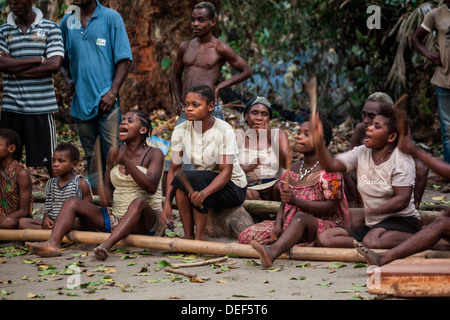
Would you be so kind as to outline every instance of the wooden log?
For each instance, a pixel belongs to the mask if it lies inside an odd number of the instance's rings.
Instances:
[[[263,216],[271,214],[276,214],[278,210],[281,203],[276,201],[247,200],[246,199],[242,205],[247,212],[252,216]],[[429,224],[434,218],[441,215],[442,213],[441,211],[419,210],[418,211],[425,225]],[[35,202],[40,203],[45,202],[45,192],[33,192],[33,197]],[[361,213],[362,208],[350,208],[349,210],[351,215]],[[94,203],[98,205],[99,204],[99,200],[98,196],[94,196],[93,199]],[[176,203],[177,202],[173,201],[172,206],[173,209],[177,209]],[[163,197],[163,204],[165,200],[165,197]]]
[[[243,206],[228,208],[218,209],[211,209],[208,215],[208,219],[205,234],[213,238],[228,237],[237,239],[242,231],[248,227],[254,225],[254,222],[252,218],[249,213],[245,210]]]
[[[407,260],[397,260],[381,267],[374,267],[368,275],[368,283],[369,293],[376,294],[392,295],[398,297],[450,297],[450,259],[411,259]]]

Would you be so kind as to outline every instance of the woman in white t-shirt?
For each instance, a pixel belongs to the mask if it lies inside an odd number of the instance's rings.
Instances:
[[[401,152],[397,149],[398,132],[396,126],[396,118],[394,109],[388,105],[380,105],[380,112],[374,119],[372,125],[367,128],[364,144],[348,152],[332,157],[323,144],[321,123],[318,118],[312,132],[316,146],[316,153],[322,167],[328,171],[348,172],[356,168],[358,188],[364,203],[365,223],[360,226],[353,226],[349,228],[337,228],[325,231],[319,235],[317,242],[320,246],[333,247],[353,247],[353,239],[360,241],[369,248],[391,248],[402,242],[421,229],[422,224],[418,213],[414,205],[413,193],[415,177],[415,164],[412,157]]]
[[[204,240],[208,213],[209,209],[214,208],[234,207],[242,204],[245,200],[247,184],[245,174],[239,164],[237,144],[234,131],[230,125],[224,121],[211,116],[214,106],[214,90],[208,86],[204,85],[192,88],[187,94],[185,104],[185,112],[188,120],[175,127],[171,141],[172,155],[171,164],[167,178],[167,193],[162,215],[167,225],[171,227],[172,219],[172,201],[175,196],[177,205],[183,225],[184,236],[188,239]],[[193,190],[189,190],[177,174],[181,171],[183,155],[194,165],[195,171],[189,171],[183,172]],[[196,228],[194,237],[194,224]]]

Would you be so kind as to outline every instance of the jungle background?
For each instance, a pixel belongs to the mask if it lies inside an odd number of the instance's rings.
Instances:
[[[235,127],[243,124],[239,107],[256,95],[267,96],[276,110],[274,124],[288,129],[291,138],[295,136],[297,125],[309,108],[309,99],[303,87],[313,76],[317,77],[318,111],[336,125],[335,151],[344,151],[355,124],[360,120],[362,108],[367,97],[375,91],[385,91],[396,101],[404,94],[408,95],[406,107],[412,122],[414,140],[438,157],[442,150],[434,87],[429,83],[435,67],[413,49],[409,39],[428,12],[443,1],[388,0],[384,1],[364,0],[329,1],[307,0],[214,0],[219,15],[215,35],[228,44],[249,63],[253,71],[252,78],[237,86],[221,92],[227,120]],[[154,121],[154,134],[168,141],[176,119],[175,102],[171,89],[171,73],[178,46],[182,41],[193,37],[190,26],[190,14],[197,0],[100,0],[101,4],[117,10],[124,19],[133,53],[133,63],[129,74],[120,91],[122,111],[138,108],[150,113]],[[72,141],[79,144],[76,130],[70,115],[71,96],[61,74],[55,74],[54,80],[60,112],[55,115],[60,141]],[[71,0],[35,0],[34,5],[40,8],[46,18],[59,23],[71,4]],[[381,8],[380,28],[368,29],[367,21],[372,14],[366,9],[373,4]],[[0,23],[5,23],[9,11],[6,0],[0,0]],[[222,71],[222,78],[230,77],[234,71],[225,65]],[[431,33],[426,40],[429,48],[438,48]],[[36,172],[36,180],[42,180]]]

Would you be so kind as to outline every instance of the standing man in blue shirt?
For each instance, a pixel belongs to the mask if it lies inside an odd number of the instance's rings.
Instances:
[[[99,186],[99,174],[103,175],[105,171],[107,154],[118,138],[118,127],[121,120],[121,112],[118,92],[128,73],[132,59],[131,48],[123,20],[119,13],[103,6],[96,0],[73,0],[75,10],[63,17],[60,26],[62,33],[66,52],[63,64],[63,72],[69,85],[74,91],[71,109],[71,114],[75,119],[82,146],[87,160],[88,178],[95,194]],[[94,148],[98,136],[100,140],[103,172],[94,172],[93,159]]]

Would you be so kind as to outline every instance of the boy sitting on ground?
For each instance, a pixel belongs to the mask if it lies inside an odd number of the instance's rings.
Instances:
[[[52,162],[52,168],[55,178],[50,179],[46,184],[45,211],[43,220],[30,218],[21,218],[19,222],[19,229],[52,229],[65,200],[72,197],[92,202],[91,188],[88,182],[80,175],[74,173],[74,169],[77,167],[79,160],[79,152],[77,148],[71,144],[67,143],[60,143],[54,151]],[[77,223],[73,229],[78,229],[80,225]]]

